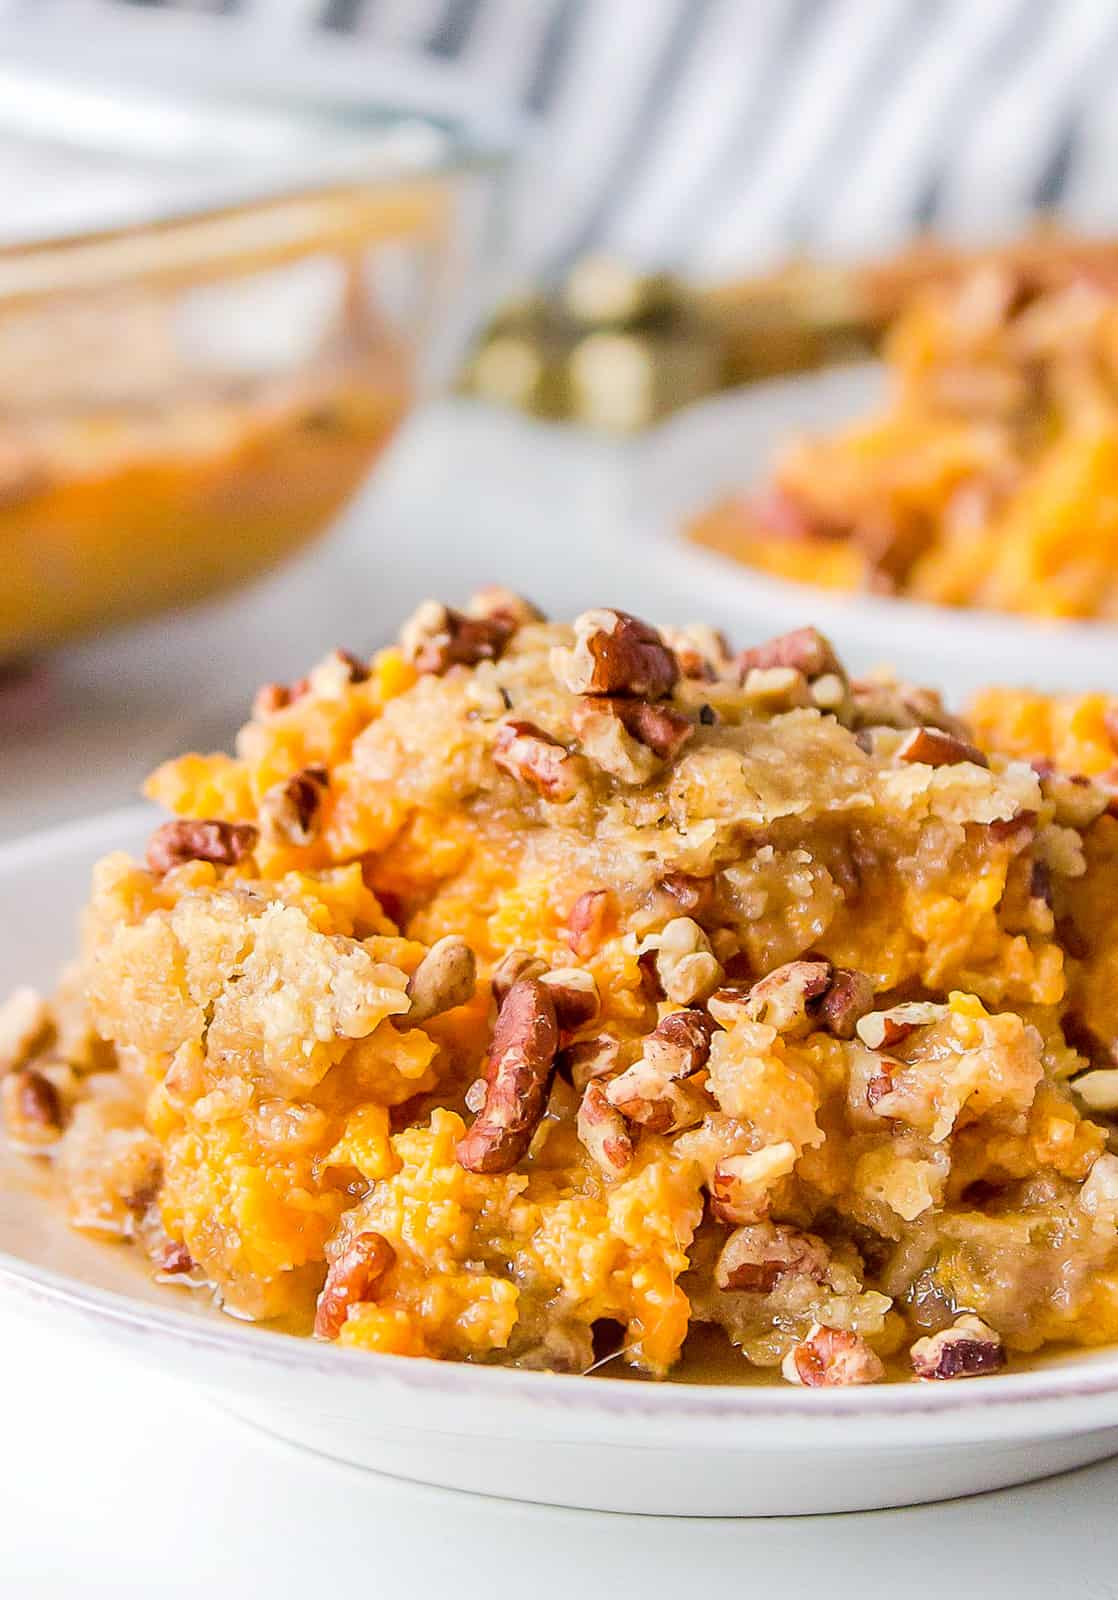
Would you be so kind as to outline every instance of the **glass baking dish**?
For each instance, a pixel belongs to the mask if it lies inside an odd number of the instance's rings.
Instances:
[[[325,529],[364,479],[415,397],[422,370],[470,283],[496,212],[503,152],[453,119],[378,108],[157,95],[0,65],[0,405],[0,660],[220,591],[266,569]]]

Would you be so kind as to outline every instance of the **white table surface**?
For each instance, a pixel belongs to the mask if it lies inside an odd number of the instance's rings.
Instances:
[[[0,1327],[0,1596],[160,1595],[399,1596],[536,1600],[693,1594],[852,1597],[1037,1597],[1072,1591],[1078,1600],[1118,1600],[1118,1460],[1046,1483],[938,1507],[814,1519],[699,1522],[595,1515],[480,1499],[379,1478],[299,1451],[252,1431],[177,1382],[3,1309]],[[607,529],[624,493],[624,450],[544,435],[451,403],[416,420],[371,491],[324,549],[246,595],[111,641],[64,652],[50,665],[52,706],[32,734],[0,736],[0,838],[127,801],[151,763],[190,744],[220,744],[236,725],[257,681],[294,675],[333,644],[369,648],[393,631],[401,614],[429,592],[461,597],[474,582],[496,577],[535,595],[556,612],[614,599],[670,617],[677,597],[612,541]]]

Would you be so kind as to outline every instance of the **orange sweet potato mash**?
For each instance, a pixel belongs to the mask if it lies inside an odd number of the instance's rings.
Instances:
[[[692,539],[773,575],[841,590],[864,589],[952,606],[975,606],[1055,618],[1118,617],[1118,408],[1118,306],[1114,278],[1089,258],[1070,258],[1055,276],[1010,255],[979,262],[968,274],[926,284],[903,305],[884,345],[892,392],[880,413],[819,438],[797,441],[783,452],[762,492],[729,498],[700,514],[686,531]]]
[[[679,1368],[691,1327],[714,1325],[751,1366],[809,1386],[872,1382],[903,1371],[931,1381],[989,1373],[1046,1344],[1118,1339],[1118,1157],[1108,1152],[1109,1114],[1118,1110],[1118,814],[1108,782],[1105,709],[988,694],[964,725],[927,689],[850,681],[826,640],[810,628],[735,654],[711,629],[662,631],[609,608],[555,626],[507,591],[485,591],[462,613],[431,603],[371,663],[337,651],[296,685],[264,687],[232,755],[186,755],[154,773],[148,792],[170,811],[141,861],[113,855],[96,869],[79,960],[50,1001],[22,989],[0,1015],[3,1108],[12,1142],[51,1160],[76,1227],[135,1242],[157,1272],[239,1312],[367,1351],[587,1372],[606,1355],[655,1378]]]

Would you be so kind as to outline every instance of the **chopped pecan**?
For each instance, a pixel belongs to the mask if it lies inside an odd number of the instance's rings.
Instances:
[[[406,1028],[418,1025],[468,1002],[475,992],[477,964],[474,952],[460,936],[449,935],[440,939],[428,949],[408,982],[407,995],[411,1003],[407,1013],[395,1019],[397,1027]]]
[[[846,710],[848,703],[848,686],[844,677],[835,671],[824,674],[812,682],[810,689],[812,703],[822,711],[838,713]]]
[[[26,985],[15,989],[0,1008],[0,1074],[24,1064],[54,1031],[54,1022],[50,1006],[36,990]]]
[[[731,986],[718,988],[706,1001],[707,1010],[711,1017],[724,1028],[730,1028],[744,1016],[751,1017],[751,1013],[747,1010],[749,991],[743,988]]]
[[[352,652],[341,648],[336,648],[312,669],[308,679],[292,686],[292,695],[296,697],[308,690],[323,698],[338,698],[351,686],[366,682],[370,676],[369,665]]]
[[[837,1038],[847,1040],[854,1037],[857,1023],[863,1018],[873,1005],[874,994],[873,985],[867,976],[853,969],[835,968],[829,986],[812,1008],[818,1024]]]
[[[998,842],[1010,843],[1016,851],[1021,851],[1036,835],[1037,814],[1034,810],[1025,809],[1006,819],[997,819],[987,825],[989,836]]]
[[[1005,1364],[1006,1356],[1000,1336],[976,1316],[968,1314],[958,1318],[953,1326],[916,1341],[909,1352],[915,1377],[925,1380],[940,1380],[971,1377],[999,1371]]]
[[[1118,1112],[1118,1066],[1087,1071],[1072,1080],[1070,1086],[1080,1100],[1090,1111],[1110,1115]]]
[[[675,1131],[700,1121],[706,1107],[701,1093],[680,1082],[698,1071],[707,1062],[714,1025],[705,1012],[686,1010],[666,1015],[643,1042],[641,1056],[625,1071],[608,1082],[605,1091],[608,1101],[628,1119],[657,1132]]]
[[[1108,809],[1110,798],[1106,790],[1081,774],[1066,774],[1054,772],[1040,776],[1041,794],[1053,805],[1053,820],[1056,824],[1084,831]]]
[[[866,679],[854,681],[850,686],[853,726],[860,730],[878,727],[904,731],[920,728],[937,728],[965,741],[971,733],[966,724],[946,710],[938,693],[929,689],[901,682]]]
[[[281,844],[301,846],[311,843],[318,835],[323,800],[329,781],[327,770],[320,766],[310,766],[271,787],[262,797],[259,810],[261,823],[266,834]]]
[[[317,1302],[314,1330],[315,1337],[327,1340],[336,1339],[347,1318],[351,1306],[370,1300],[396,1262],[396,1253],[389,1241],[377,1232],[367,1231],[356,1234],[329,1267],[324,1286]]]
[[[186,1275],[194,1270],[195,1263],[187,1247],[180,1241],[166,1239],[162,1244],[154,1259],[153,1264],[159,1275],[171,1277]]]
[[[819,1238],[787,1225],[763,1222],[738,1227],[728,1238],[716,1262],[714,1275],[717,1286],[724,1290],[768,1294],[783,1276],[804,1276],[822,1283],[826,1277],[829,1259],[827,1248]]]
[[[615,717],[630,736],[661,760],[670,761],[694,733],[694,725],[687,717],[666,705],[645,700],[618,697],[586,696],[575,711],[572,719],[577,733],[587,732],[595,717]]]
[[[638,953],[643,955],[654,951],[657,977],[666,997],[683,1006],[707,998],[723,980],[723,969],[713,953],[709,939],[699,924],[689,917],[672,918],[659,933],[651,935],[643,941]]]
[[[585,697],[577,703],[572,713],[572,724],[584,754],[596,767],[622,783],[636,786],[647,782],[656,770],[658,758],[650,748],[632,736],[615,708],[618,703],[604,697]]]
[[[732,668],[732,652],[726,636],[718,630],[699,625],[695,625],[685,628],[663,628],[661,632],[663,639],[675,656],[682,676],[692,680],[710,682],[729,676]]]
[[[753,985],[746,998],[746,1012],[754,1020],[775,1028],[780,1033],[807,1032],[814,1023],[809,1004],[824,997],[832,980],[833,969],[829,961],[822,959],[805,959],[788,963],[776,969]]]
[[[576,1118],[576,1128],[579,1140],[608,1179],[617,1179],[624,1176],[632,1160],[633,1142],[621,1113],[611,1104],[601,1083],[592,1079],[584,1090]]]
[[[1118,1223],[1118,1156],[1105,1151],[1096,1157],[1077,1197],[1078,1204],[1096,1223],[1104,1225],[1111,1234]]]
[[[791,667],[749,668],[744,676],[743,691],[752,703],[753,708],[771,714],[807,706],[812,702],[807,678],[801,671]]]
[[[584,959],[596,953],[605,939],[612,915],[612,897],[609,890],[595,889],[584,892],[575,902],[567,918],[567,941],[574,953]]]
[[[292,692],[287,686],[275,682],[264,684],[258,689],[253,701],[252,710],[252,719],[258,721],[289,707],[292,702]]]
[[[755,1152],[722,1158],[715,1166],[710,1182],[711,1210],[718,1219],[734,1225],[743,1225],[761,1221],[767,1214],[771,1204],[771,1191],[778,1182],[793,1172],[797,1158],[796,1147],[789,1141],[780,1141]]]
[[[920,727],[912,730],[905,738],[896,752],[898,761],[939,767],[967,763],[986,768],[989,764],[985,754],[972,744],[954,735],[933,727]]]
[[[548,970],[546,962],[528,951],[518,948],[508,950],[494,969],[491,978],[491,990],[499,1008],[515,982],[522,978],[539,978]]]
[[[428,601],[419,607],[400,632],[400,643],[403,653],[421,675],[443,675],[455,665],[473,666],[483,661],[499,659],[516,631],[516,624],[506,616],[499,615],[470,617],[434,601]]]
[[[581,1093],[588,1083],[596,1079],[609,1076],[617,1070],[620,1053],[620,1042],[611,1035],[603,1034],[593,1038],[574,1042],[561,1049],[556,1060],[557,1074]]]
[[[61,1099],[55,1086],[46,1076],[32,1068],[24,1067],[8,1072],[0,1082],[0,1106],[9,1138],[14,1145],[26,1149],[44,1148],[56,1143],[62,1131],[64,1117]]]
[[[210,820],[177,820],[162,824],[153,833],[147,847],[146,863],[152,872],[161,875],[191,860],[202,860],[223,866],[236,865],[254,849],[258,836],[258,830],[252,825]]]
[[[467,613],[471,618],[508,624],[514,631],[524,625],[545,620],[543,612],[527,599],[500,585],[487,585],[473,594],[467,606]]]
[[[703,1010],[686,1009],[670,1013],[661,1019],[643,1042],[642,1055],[669,1078],[676,1079],[688,1076],[707,1064],[715,1023]]]
[[[950,1009],[942,1003],[919,1001],[901,1003],[887,1010],[870,1012],[858,1021],[856,1027],[857,1035],[866,1046],[874,1051],[891,1049],[908,1037],[918,1027],[927,1026],[943,1019]]]
[[[486,1099],[474,1123],[457,1147],[458,1163],[467,1170],[480,1173],[509,1172],[525,1152],[544,1111],[560,1039],[554,1003],[546,986],[538,979],[519,979],[511,988],[499,1010],[485,1066]]]
[[[559,648],[552,655],[553,672],[570,692],[583,695],[620,695],[655,700],[668,696],[680,677],[677,660],[658,630],[625,612],[604,608],[583,613],[574,622],[575,643],[570,650]]]
[[[742,651],[737,655],[736,664],[740,680],[744,682],[747,674],[753,669],[790,668],[799,672],[810,681],[828,673],[844,677],[842,666],[829,640],[814,627],[804,627],[773,638],[761,644]]]
[[[657,886],[674,900],[682,913],[693,918],[701,924],[714,918],[717,907],[717,888],[713,878],[699,878],[680,872],[669,872],[659,882]]]
[[[811,1328],[806,1338],[792,1348],[782,1362],[781,1371],[786,1380],[795,1384],[812,1387],[833,1387],[866,1384],[878,1381],[884,1376],[884,1364],[860,1336],[844,1330],[828,1328],[816,1323]]]
[[[497,767],[521,783],[528,783],[545,799],[556,802],[567,802],[578,792],[583,783],[582,764],[578,758],[534,723],[523,720],[508,720],[498,725],[493,746],[493,759]]]
[[[584,969],[571,967],[553,969],[542,974],[540,980],[546,987],[554,1005],[558,1024],[564,1032],[572,1032],[589,1024],[598,1014],[600,1007],[598,987],[592,973]]]
[[[883,1064],[881,1070],[869,1077],[865,1087],[866,1103],[871,1111],[877,1111],[879,1104],[892,1094],[895,1086],[892,1074],[889,1069],[894,1063]],[[888,1115],[884,1110],[880,1115]]]
[[[709,1099],[692,1085],[671,1080],[658,1070],[643,1056],[618,1077],[610,1080],[605,1089],[607,1100],[630,1122],[638,1124],[652,1133],[663,1134],[675,1133],[699,1124],[710,1107]]]

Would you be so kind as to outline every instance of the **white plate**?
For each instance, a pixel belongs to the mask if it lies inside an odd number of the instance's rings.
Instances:
[[[1023,1373],[937,1386],[909,1384],[830,1392],[776,1386],[722,1387],[547,1375],[342,1351],[223,1318],[186,1290],[152,1285],[129,1249],[94,1243],[72,1232],[44,1197],[43,1178],[9,1155],[0,1177],[0,1291],[75,1333],[110,1340],[131,1356],[186,1378],[241,1416],[282,1437],[348,1461],[429,1483],[569,1506],[666,1514],[794,1514],[892,1506],[954,1496],[1040,1477],[1118,1452],[1118,1353],[1098,1351]],[[23,980],[47,984],[72,941],[92,862],[109,849],[137,847],[151,826],[151,813],[136,808],[18,842],[0,849],[0,990]]]
[[[961,610],[877,596],[838,593],[766,575],[684,540],[681,530],[690,518],[724,496],[762,483],[781,447],[796,435],[835,429],[870,413],[885,392],[881,368],[865,364],[765,382],[687,407],[635,443],[630,465],[628,503],[619,535],[646,572],[690,604],[697,618],[727,620],[737,641],[744,644],[810,622],[828,632],[849,664],[861,670],[887,661],[907,676],[960,694],[986,683],[999,682],[1055,689],[1115,688],[1118,671],[1118,627],[1111,623],[1057,622],[977,610]]]

